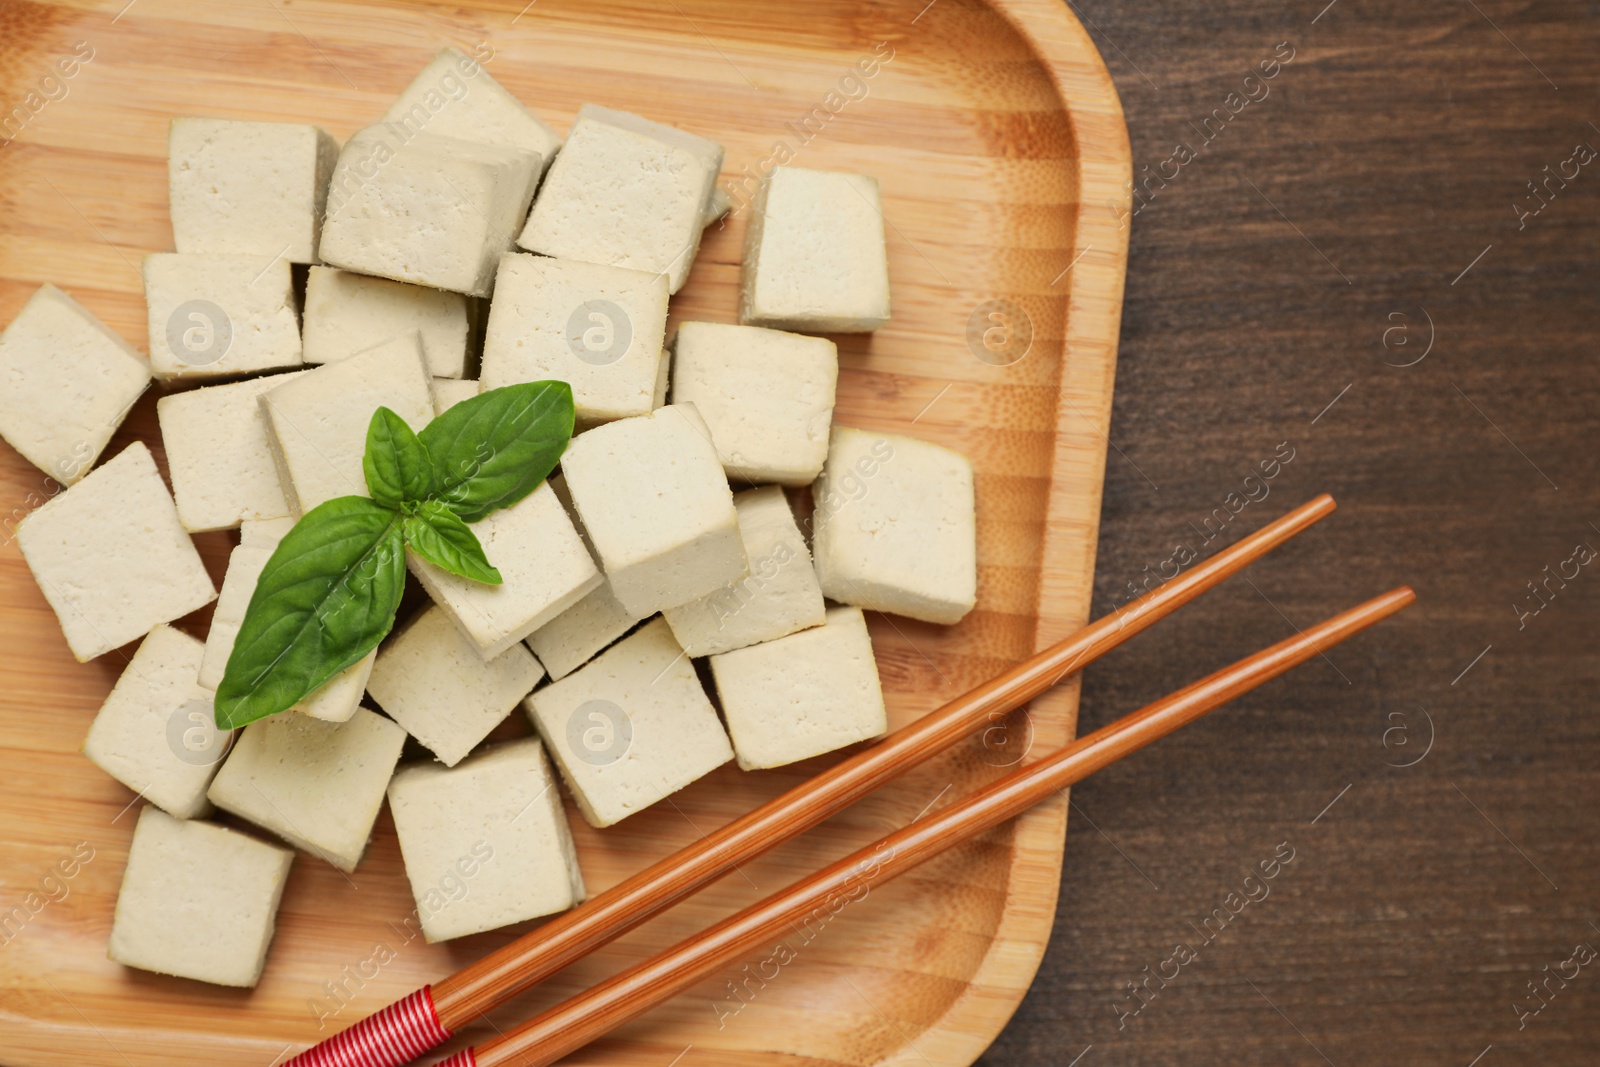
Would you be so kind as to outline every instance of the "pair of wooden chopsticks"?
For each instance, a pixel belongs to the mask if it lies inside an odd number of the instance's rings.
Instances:
[[[1334,501],[1325,493],[1164,585],[812,779],[447,978],[406,998],[289,1061],[289,1067],[398,1067],[441,1043],[462,1026],[768,849],[796,835],[1052,686],[1332,512]],[[794,920],[847,894],[858,894],[991,827],[1410,604],[1416,597],[1403,587],[1332,618],[1120,720],[831,866],[485,1044],[454,1055],[440,1067],[532,1067],[552,1062],[755,949]]]

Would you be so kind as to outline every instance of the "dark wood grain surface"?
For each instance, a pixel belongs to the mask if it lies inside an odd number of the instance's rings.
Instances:
[[[1581,963],[1600,943],[1600,792],[1596,641],[1600,587],[1600,501],[1595,320],[1600,309],[1600,162],[1577,162],[1600,147],[1600,13],[1594,3],[1342,0],[1295,3],[1075,0],[1122,92],[1145,204],[1134,219],[1094,611],[1107,611],[1183,544],[1204,552],[1205,517],[1261,494],[1224,525],[1212,548],[1323,489],[1342,503],[1327,523],[1087,672],[1081,729],[1090,730],[1212,669],[1397,582],[1414,583],[1422,602],[1395,620],[1076,788],[1055,935],[1032,991],[983,1064],[1119,1064],[1592,1064],[1600,1061],[1600,962]],[[1283,42],[1294,56],[1270,81],[1244,79]],[[1294,452],[1270,482],[1245,478],[1283,448]],[[1258,868],[1293,850],[1269,881]]]

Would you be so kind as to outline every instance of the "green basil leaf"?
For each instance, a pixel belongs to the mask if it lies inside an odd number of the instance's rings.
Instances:
[[[406,544],[425,560],[453,574],[487,584],[502,585],[502,576],[489,562],[479,541],[472,529],[445,504],[437,500],[429,500],[420,505],[415,514],[406,518],[403,527]]]
[[[248,607],[214,700],[217,726],[228,730],[288,709],[375,648],[392,627],[406,579],[402,515],[366,497],[348,496],[332,499],[312,509],[285,536],[266,564]]]
[[[541,381],[497,388],[460,402],[433,420],[418,435],[435,465],[435,479],[431,497],[441,501],[466,523],[477,522],[494,511],[515,504],[537,488],[555,467],[571,436],[575,417],[570,384],[557,381]]]
[[[363,468],[370,496],[380,504],[393,508],[423,500],[429,493],[435,479],[434,467],[428,452],[406,422],[390,408],[380,406],[374,413],[369,424],[363,461]]]

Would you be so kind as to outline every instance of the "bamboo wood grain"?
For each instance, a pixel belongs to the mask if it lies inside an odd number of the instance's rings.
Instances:
[[[800,833],[1045,691],[1331,513],[1336,506],[1332,496],[1322,494],[1164,585],[827,770],[624,881],[432,986],[441,1023],[452,1032],[575,960],[624,933],[759,854]]]
[[[1077,630],[1088,619],[1126,258],[1129,151],[1120,105],[1094,45],[1060,0],[819,0],[804,7],[740,0],[314,0],[284,8],[194,0],[14,0],[5,8],[0,90],[14,104],[82,40],[96,53],[0,155],[0,256],[0,322],[9,321],[41,282],[61,285],[137,348],[146,340],[140,257],[171,248],[165,153],[169,119],[186,114],[322,125],[341,140],[374,121],[442,45],[493,51],[485,69],[561,132],[585,102],[608,104],[716,138],[728,148],[722,184],[738,187],[784,140],[801,166],[875,174],[882,186],[895,314],[876,334],[841,337],[837,422],[926,438],[970,455],[977,475],[979,607],[955,628],[868,617],[891,724],[897,728]],[[0,533],[0,681],[7,696],[0,722],[0,866],[13,907],[80,841],[96,858],[0,952],[0,1044],[7,1067],[67,1067],[97,1056],[131,1067],[261,1067],[516,937],[526,925],[441,944],[425,943],[389,813],[380,814],[366,858],[352,878],[302,855],[290,875],[265,973],[254,991],[225,990],[129,970],[106,960],[105,945],[135,817],[135,793],[104,775],[78,752],[90,722],[133,649],[76,664],[12,541]],[[905,1057],[956,1067],[974,1060],[1015,1010],[1047,945],[1061,876],[1067,805],[1062,800],[1033,808],[981,854],[955,854],[885,892],[899,904],[859,932],[845,915],[838,937],[761,1006],[762,1024],[719,1029],[697,1005],[666,1008],[605,1044],[606,1063],[656,1067],[689,1042],[749,1067],[853,1065]],[[756,774],[725,766],[666,802],[599,832],[568,809],[586,881],[600,891],[801,782],[837,757]],[[971,741],[886,785],[845,812],[742,869],[757,885],[781,885],[903,822],[949,782],[963,792],[993,779],[1014,755]],[[752,900],[750,883],[731,876],[542,983],[509,1010],[524,1016],[658,950]],[[708,230],[687,285],[672,299],[671,320],[731,321],[748,210]],[[1033,334],[1024,359],[1000,367],[967,339],[976,308],[1004,300]],[[1075,732],[1077,682],[1073,678],[1036,698],[1020,728],[1038,751],[1059,748]],[[0,508],[15,521],[54,491],[34,468],[0,446]],[[142,439],[162,462],[154,389],[132,410],[106,455]],[[894,55],[816,134],[823,106],[861,59]],[[898,1013],[900,1028],[867,1025],[840,1004],[856,997],[852,984]],[[194,540],[219,581],[234,537],[210,532]],[[856,933],[882,935],[870,971],[848,971]],[[968,934],[960,945],[929,937],[955,920]],[[518,716],[495,739],[529,735]],[[178,624],[203,637],[205,611]]]
[[[1416,598],[1410,587],[1400,587],[1340,614],[1207,677],[1079,740],[1034,764],[1017,770],[974,794],[904,828],[720,922],[713,927],[563,1003],[448,1063],[484,1067],[544,1067],[768,943],[813,914],[830,915],[865,898],[870,890],[959,843],[992,828],[1111,763],[1117,761],[1412,604]]]

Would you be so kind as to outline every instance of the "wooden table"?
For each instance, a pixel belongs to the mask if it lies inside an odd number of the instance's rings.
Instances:
[[[1596,685],[1600,566],[1578,563],[1600,549],[1600,463],[1593,414],[1600,405],[1594,322],[1600,309],[1600,166],[1569,163],[1538,205],[1527,184],[1559,172],[1581,142],[1600,150],[1596,5],[1350,1],[1293,3],[1073,0],[1117,80],[1131,129],[1135,174],[1151,191],[1133,226],[1094,612],[1109,610],[1183,543],[1203,552],[1207,516],[1247,499],[1246,476],[1281,449],[1294,456],[1216,536],[1214,548],[1324,488],[1341,500],[1341,512],[1295,544],[1087,672],[1080,728],[1085,731],[1391,584],[1413,582],[1422,602],[1396,620],[1077,788],[1053,945],[1023,1006],[983,1064],[1240,1064],[1594,1064],[1600,1044],[1600,963],[1549,981],[1543,1010],[1526,985],[1564,968],[1580,944],[1600,950]],[[1285,40],[1294,57],[1233,116],[1227,98]],[[1286,842],[1294,857],[1266,881],[1257,867]],[[1180,143],[1194,154],[1186,164],[1167,163]]]

